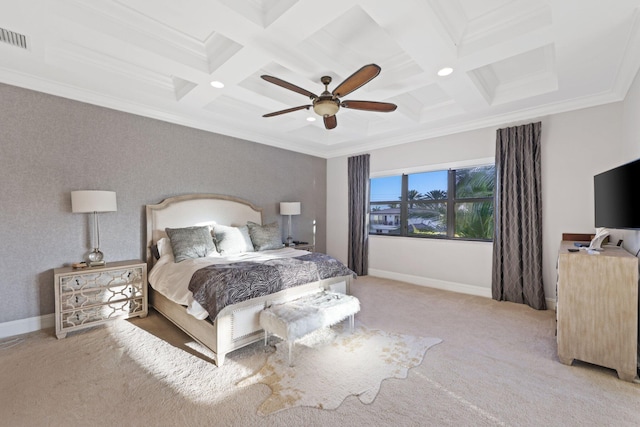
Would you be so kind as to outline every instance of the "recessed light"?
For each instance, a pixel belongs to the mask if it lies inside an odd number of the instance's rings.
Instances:
[[[222,82],[218,81],[213,81],[210,83],[212,87],[220,89],[224,87],[224,84]]]
[[[316,118],[311,116],[309,118],[308,116],[306,120],[310,122],[312,122],[316,121]]]
[[[437,72],[438,76],[444,77],[449,75],[453,72],[453,68],[449,67],[444,67]]]

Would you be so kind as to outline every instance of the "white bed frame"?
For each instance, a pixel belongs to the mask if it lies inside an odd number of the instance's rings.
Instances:
[[[259,312],[273,302],[284,302],[292,300],[320,288],[328,289],[349,294],[350,290],[351,276],[342,276],[307,284],[225,307],[212,323],[210,319],[199,320],[187,313],[185,306],[175,303],[149,287],[150,304],[157,311],[197,341],[211,350],[214,354],[214,359],[217,366],[222,366],[226,354],[234,350],[263,339],[263,331],[259,325]],[[263,211],[247,201],[229,196],[209,194],[190,194],[168,198],[158,204],[146,206],[147,236],[147,261],[149,270],[153,267],[155,259],[152,255],[151,247],[162,237],[166,237],[165,228],[177,228],[198,225],[208,225],[215,224],[237,226],[244,225],[249,221],[263,224]]]

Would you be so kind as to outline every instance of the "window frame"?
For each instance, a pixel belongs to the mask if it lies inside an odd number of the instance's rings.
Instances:
[[[495,187],[493,194],[487,197],[456,197],[456,172],[459,170],[493,166],[495,169],[495,163],[487,163],[464,166],[452,167],[445,169],[436,169],[417,171],[409,173],[391,174],[385,176],[401,176],[401,199],[390,201],[379,201],[369,202],[369,221],[373,212],[372,207],[378,205],[400,205],[400,224],[399,233],[395,234],[389,233],[373,233],[369,225],[368,236],[408,237],[410,238],[452,240],[469,241],[492,242],[493,238],[488,239],[468,237],[455,237],[456,220],[456,205],[464,203],[479,203],[490,202],[495,208]],[[446,233],[443,235],[417,235],[409,233],[409,207],[410,201],[408,200],[409,186],[409,176],[413,174],[433,172],[439,172],[447,170],[447,197],[442,199],[426,200],[421,200],[421,203],[430,204],[438,204],[442,203],[446,204],[447,209],[446,222]],[[370,177],[370,181],[376,178],[381,178],[384,176]]]

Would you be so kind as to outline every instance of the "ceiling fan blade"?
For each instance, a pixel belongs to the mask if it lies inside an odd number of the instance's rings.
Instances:
[[[342,107],[347,108],[361,110],[383,112],[391,112],[396,110],[397,105],[391,103],[370,101],[342,101],[341,104]]]
[[[329,130],[334,129],[337,125],[337,120],[335,115],[331,115],[333,116],[326,116],[322,119],[324,119],[325,128]]]
[[[279,115],[296,111],[303,109],[307,109],[307,110],[312,106],[310,105],[302,105],[304,106],[300,106],[287,109],[279,111],[266,114],[261,117],[271,117]]]
[[[339,98],[345,96],[359,88],[373,79],[380,73],[381,69],[377,64],[370,64],[364,66],[346,79],[333,90],[332,94]]]
[[[275,77],[267,75],[262,75],[261,78],[269,82],[282,87],[293,91],[309,97],[309,98],[314,99],[318,96],[304,89],[285,81]]]

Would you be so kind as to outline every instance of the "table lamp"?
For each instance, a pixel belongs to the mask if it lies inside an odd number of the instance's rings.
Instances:
[[[301,212],[301,206],[300,202],[280,202],[280,215],[289,215],[288,222],[288,236],[286,240],[287,246],[293,246],[293,239],[291,235],[291,215],[299,215]]]
[[[93,246],[93,251],[88,254],[87,258],[90,265],[99,265],[104,264],[104,255],[100,250],[100,237],[98,217],[98,212],[112,212],[117,211],[116,193],[112,191],[81,190],[83,191],[72,191],[71,195],[72,213],[93,213],[93,233],[95,240]]]

